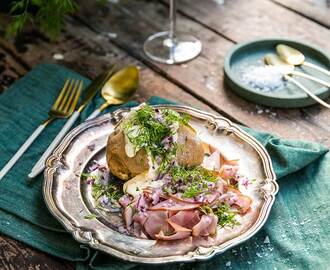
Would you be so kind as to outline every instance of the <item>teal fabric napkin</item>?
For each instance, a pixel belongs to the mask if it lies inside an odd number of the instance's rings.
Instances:
[[[96,269],[100,270],[133,269],[155,269],[159,270],[178,269],[194,269],[198,270],[225,269],[328,269],[330,261],[330,228],[329,224],[330,212],[329,196],[330,192],[330,155],[325,147],[316,143],[282,140],[270,134],[258,132],[247,128],[244,129],[259,140],[270,153],[280,186],[279,192],[267,223],[254,237],[242,244],[205,262],[149,266],[125,262],[92,249],[77,242],[71,236],[48,211],[42,198],[42,175],[27,186],[27,174],[37,160],[64,124],[66,120],[58,120],[48,128],[44,132],[0,183],[0,232],[50,254],[58,257],[77,262],[77,270]],[[56,65],[45,64],[38,66],[7,90],[0,97],[0,168],[4,165],[44,118],[56,97],[66,78],[70,77],[83,79],[86,86],[90,81],[76,73]],[[103,100],[98,96],[84,111],[78,122],[82,122]],[[152,104],[162,104],[170,102],[154,96],[148,101]],[[130,102],[124,106],[136,106],[137,102]]]

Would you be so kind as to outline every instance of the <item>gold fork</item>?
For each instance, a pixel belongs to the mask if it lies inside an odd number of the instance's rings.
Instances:
[[[13,167],[18,160],[25,152],[34,141],[49,124],[56,119],[63,118],[67,118],[73,113],[78,101],[81,91],[83,87],[83,83],[81,80],[67,79],[60,93],[54,103],[48,114],[48,118],[36,129],[19,149],[0,171],[0,180],[4,177],[9,170]]]

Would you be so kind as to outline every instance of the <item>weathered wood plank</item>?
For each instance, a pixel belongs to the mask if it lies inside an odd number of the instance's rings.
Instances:
[[[268,0],[252,0],[248,1],[240,0],[235,0],[225,1],[225,5],[219,5],[216,1],[210,0],[204,0],[202,6],[198,0],[180,0],[178,6],[180,12],[201,23],[218,33],[224,35],[235,42],[241,42],[257,38],[272,37],[285,37],[310,42],[323,48],[330,51],[330,31],[326,28],[288,9]],[[329,11],[327,18],[329,21]]]
[[[329,138],[330,127],[319,125],[318,116],[313,113],[320,110],[323,114],[323,110],[318,107],[308,110],[308,118],[303,110],[281,110],[270,108],[263,108],[239,98],[223,85],[223,74],[222,70],[224,58],[228,50],[232,47],[233,43],[227,39],[193,21],[182,16],[178,17],[179,30],[195,33],[202,41],[204,46],[202,54],[195,60],[183,65],[168,66],[155,63],[146,58],[142,51],[142,45],[144,41],[150,34],[167,28],[168,9],[156,1],[123,1],[118,4],[109,4],[109,7],[101,10],[92,1],[83,0],[84,6],[79,18],[96,31],[103,34],[114,33],[118,36],[110,40],[167,77],[180,86],[225,115],[229,115],[254,128],[276,133],[287,138],[304,139],[321,142],[330,145]],[[223,31],[227,34],[231,25],[229,21],[233,20],[237,25],[244,10],[232,10],[230,16],[212,6],[209,1],[204,1],[202,6],[199,1],[187,1],[183,0],[184,4],[180,8],[186,10],[194,9],[193,17],[212,17],[224,22]],[[243,22],[239,31],[233,37],[239,39],[239,34],[243,34],[243,38],[248,38],[248,32],[252,26],[251,23],[247,23],[248,27]],[[252,10],[250,3],[255,1],[233,1],[228,2],[233,8],[237,5]],[[330,34],[325,30],[320,30],[313,25],[312,30],[319,35],[321,31],[325,36]],[[257,16],[261,20],[269,15],[262,15],[266,10],[258,9],[262,13]],[[282,12],[289,11],[272,3],[270,3]],[[329,120],[330,112],[324,112],[325,118]],[[204,10],[204,6],[208,6],[208,11]],[[258,23],[258,18],[253,22]]]
[[[23,67],[17,63],[16,62],[11,55],[2,48],[0,48],[0,93],[13,83],[16,79],[20,77],[26,72],[26,68]]]
[[[24,244],[5,236],[0,235],[0,269],[5,270],[21,270],[25,269],[32,270],[72,270],[75,268],[73,263],[70,263],[40,252],[32,248],[28,247]]]
[[[318,46],[326,50],[330,53],[330,31],[325,27],[319,25],[287,9],[267,0],[250,0],[252,1],[237,0],[225,1],[225,5],[219,5],[216,1],[210,0],[204,0],[202,6],[198,0],[180,0],[178,6],[180,12],[204,25],[213,31],[222,35],[236,43],[242,42],[256,38],[273,37],[286,37],[307,42]],[[290,114],[289,118],[293,120],[300,115],[307,123],[306,127],[310,125],[320,127],[328,132],[325,136],[329,137],[330,130],[328,124],[330,120],[330,111],[319,106],[312,107],[295,111],[294,116]],[[324,8],[328,22],[330,19],[330,8]],[[308,0],[297,1],[299,7],[303,6]],[[318,141],[322,143],[321,134]],[[318,133],[314,130],[316,138]],[[282,2],[288,3],[292,0]],[[304,131],[301,137],[304,138]],[[311,132],[306,129],[305,132]],[[306,139],[311,140],[307,136]]]
[[[67,30],[56,43],[50,43],[41,36],[32,31],[27,33],[20,41],[14,44],[0,38],[0,45],[11,51],[18,57],[24,60],[26,64],[32,67],[40,63],[56,63],[61,64],[78,72],[86,76],[93,78],[98,74],[103,71],[113,63],[116,63],[118,68],[130,64],[135,64],[139,66],[141,75],[140,86],[135,98],[140,101],[144,101],[152,95],[156,95],[165,98],[175,100],[182,103],[187,104],[215,113],[216,112],[203,103],[153,71],[112,44],[108,42],[108,38],[101,35],[96,34],[89,29],[80,25],[75,21],[71,21],[67,26]],[[59,54],[63,55],[63,60],[58,60],[54,59],[54,54]],[[33,40],[28,38],[33,36]]]
[[[321,24],[330,28],[330,1],[328,0],[271,0],[273,1],[310,19]]]

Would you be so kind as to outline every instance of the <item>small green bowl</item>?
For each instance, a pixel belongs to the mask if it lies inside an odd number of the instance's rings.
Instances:
[[[243,67],[260,65],[263,61],[264,56],[268,53],[276,53],[276,45],[281,44],[285,44],[294,48],[302,52],[305,56],[307,61],[315,64],[329,70],[330,68],[330,59],[329,54],[313,46],[303,43],[287,39],[275,38],[277,39],[265,39],[257,40],[237,45],[232,48],[226,57],[224,67],[225,81],[230,87],[234,91],[239,95],[244,98],[255,103],[274,107],[285,108],[296,108],[309,106],[317,103],[300,89],[290,82],[286,82],[286,86],[272,91],[262,91],[254,88],[243,81],[241,75]],[[330,94],[330,89],[312,81],[295,76],[295,78],[320,98],[325,100]],[[306,67],[296,67],[296,71],[302,71],[326,81],[330,80],[328,76],[324,74]]]

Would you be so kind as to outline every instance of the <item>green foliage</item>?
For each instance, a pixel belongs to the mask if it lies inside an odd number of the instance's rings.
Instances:
[[[78,5],[76,4],[75,0],[17,0],[13,2],[10,11],[11,17],[11,21],[7,29],[7,36],[10,37],[17,35],[23,28],[25,24],[29,21],[35,23],[45,35],[46,35],[52,40],[56,38],[60,33],[64,25],[64,19],[65,15],[72,14],[78,9]],[[32,13],[31,10],[32,9],[36,10],[36,12]]]

